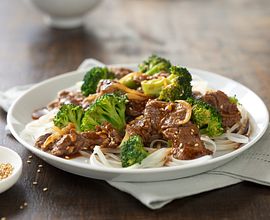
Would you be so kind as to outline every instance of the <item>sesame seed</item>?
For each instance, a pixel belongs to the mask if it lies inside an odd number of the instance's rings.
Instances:
[[[25,208],[21,205],[20,208],[21,209]]]
[[[199,146],[199,144],[197,143],[193,146]]]
[[[194,129],[191,129],[192,132],[194,132]]]
[[[44,192],[48,190],[48,188],[43,188],[43,190]]]
[[[1,217],[1,220],[6,220],[6,217]]]
[[[33,158],[32,157],[32,155],[28,156],[29,159]]]
[[[32,162],[29,160],[25,161],[29,164]]]
[[[13,171],[13,166],[9,163],[0,163],[0,180],[4,179],[11,175]]]
[[[23,205],[26,207],[28,205],[25,201]]]
[[[35,181],[31,184],[36,185],[37,185],[37,181]]]
[[[38,167],[41,168],[44,166],[40,164],[39,163]]]
[[[36,171],[39,173],[42,171],[39,169]]]

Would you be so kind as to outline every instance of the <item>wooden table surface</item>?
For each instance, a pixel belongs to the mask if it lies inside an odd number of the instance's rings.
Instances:
[[[175,63],[188,66],[209,70],[234,79],[255,91],[265,102],[268,108],[270,107],[269,87],[270,83],[270,0],[206,0],[202,1],[196,0],[185,1],[181,0],[162,1],[150,0],[143,1],[129,0],[103,1],[98,8],[87,16],[84,28],[65,31],[61,30],[51,29],[45,26],[39,13],[31,7],[22,1],[2,0],[0,8],[0,90],[5,90],[13,86],[38,82],[53,76],[75,69],[86,57],[92,57],[107,63],[137,63],[152,53],[157,53],[170,59]],[[67,173],[51,166],[33,155],[30,165],[26,162],[31,153],[20,144],[11,136],[5,134],[6,113],[0,109],[0,145],[5,145],[17,151],[22,156],[24,168],[20,179],[15,186],[0,195],[0,218],[15,219],[161,219],[270,219],[270,191],[268,187],[246,182],[229,187],[181,199],[175,200],[160,210],[152,211],[145,207],[133,197],[110,186],[106,182],[82,177]],[[38,185],[32,186],[39,164],[42,164]],[[20,208],[26,201],[27,207]],[[46,186],[48,191],[42,192]]]

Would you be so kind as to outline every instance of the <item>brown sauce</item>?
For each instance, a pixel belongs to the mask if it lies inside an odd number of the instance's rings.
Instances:
[[[40,108],[33,111],[32,115],[32,119],[35,120],[39,119],[40,117],[48,113],[49,112],[47,108],[45,107],[41,108]]]
[[[63,158],[68,160],[83,156],[80,152],[78,152],[71,155],[65,156],[63,156]]]

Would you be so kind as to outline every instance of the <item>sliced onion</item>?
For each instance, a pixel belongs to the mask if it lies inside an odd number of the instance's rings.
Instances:
[[[140,167],[143,168],[159,167],[163,166],[170,151],[170,149],[166,148],[162,148],[154,152],[141,161]]]
[[[181,125],[186,123],[190,120],[192,113],[192,109],[191,105],[187,102],[183,100],[175,100],[175,102],[179,103],[183,106],[184,106],[186,110],[186,114],[184,119],[182,121],[178,122],[178,125]]]
[[[216,151],[216,143],[207,136],[201,136],[201,140],[205,142],[203,143],[206,143],[206,148],[212,151],[213,153],[213,155]]]
[[[165,143],[168,147],[168,142],[164,140],[160,139],[155,139],[157,140],[154,140],[151,142],[149,147],[152,148],[153,148],[156,142],[160,142]]]
[[[199,163],[213,158],[213,156],[211,155],[204,155],[206,156],[202,156],[202,157],[191,160],[179,160],[173,157],[172,155],[171,160],[167,165],[170,166],[175,166],[188,164],[195,163]]]
[[[228,150],[232,150],[238,148],[240,144],[239,143],[231,142],[230,143],[224,144],[217,144],[216,146],[218,151]]]
[[[234,124],[229,130],[228,128],[228,132],[232,132],[236,130],[238,127],[239,129],[240,124],[238,123]]]
[[[226,133],[227,138],[232,141],[238,143],[247,143],[249,142],[249,138],[244,135],[239,134],[235,133]]]

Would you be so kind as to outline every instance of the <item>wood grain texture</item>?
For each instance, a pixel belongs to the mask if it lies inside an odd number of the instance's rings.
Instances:
[[[247,86],[257,93],[265,102],[270,109],[269,87],[270,83],[270,10],[270,1],[266,0],[206,0],[202,1],[196,0],[185,1],[181,0],[164,1],[160,0],[148,0],[144,1],[134,0],[116,0],[112,1],[106,0],[94,11],[86,17],[84,28],[66,31],[51,29],[45,26],[39,13],[21,1],[14,1],[2,0],[0,8],[0,90],[5,90],[15,85],[33,83],[75,69],[86,57],[93,57],[107,63],[137,63],[153,52],[167,57],[175,63],[208,70],[234,79]],[[243,183],[233,186],[174,201],[160,210],[152,211],[146,208],[135,199],[127,194],[117,190],[102,181],[85,178],[73,175],[52,167],[33,155],[30,165],[26,161],[30,153],[11,136],[7,135],[4,130],[6,122],[6,114],[0,109],[0,144],[15,150],[22,156],[24,164],[23,174],[18,183],[8,191],[0,195],[0,217],[11,219],[155,219],[269,219],[270,193],[269,188],[251,183]],[[43,165],[36,187],[32,183],[36,177],[39,163]],[[24,202],[28,203],[27,207],[19,209]],[[48,191],[42,192],[46,186]]]

